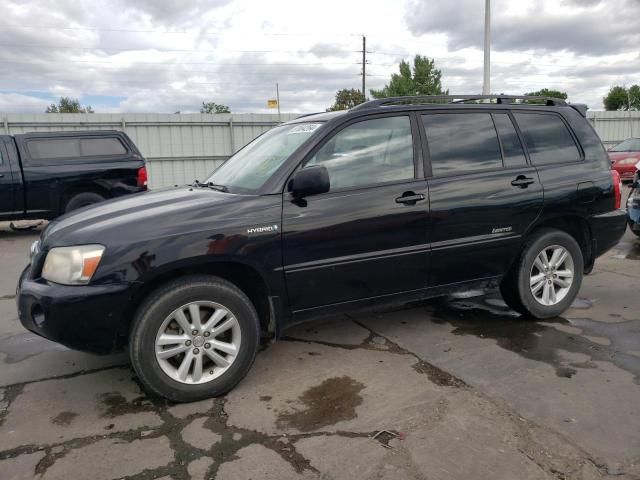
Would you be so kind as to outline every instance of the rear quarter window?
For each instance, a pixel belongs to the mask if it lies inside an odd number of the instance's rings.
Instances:
[[[532,165],[544,165],[579,161],[582,157],[573,137],[562,119],[557,115],[550,113],[527,113],[515,112],[514,116],[520,129],[531,160]]]

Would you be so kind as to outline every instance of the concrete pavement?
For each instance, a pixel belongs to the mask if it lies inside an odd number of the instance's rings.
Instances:
[[[142,393],[124,354],[102,357],[71,351],[23,331],[16,319],[14,300],[15,281],[27,258],[28,246],[38,233],[13,233],[0,226],[0,479],[149,479],[153,478],[284,479],[553,479],[640,478],[640,297],[640,241],[628,233],[619,246],[597,262],[595,272],[586,279],[577,302],[563,317],[546,322],[524,322],[507,309],[496,294],[464,300],[436,301],[401,311],[371,315],[344,316],[290,330],[287,339],[268,346],[260,353],[250,374],[226,397],[177,406],[151,398]]]

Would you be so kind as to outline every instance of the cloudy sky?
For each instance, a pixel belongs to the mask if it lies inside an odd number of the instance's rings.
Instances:
[[[362,35],[367,35],[367,88],[381,88],[400,61],[419,53],[434,58],[443,75],[443,86],[453,93],[480,93],[482,86],[484,0],[325,0],[319,1],[277,0],[4,0],[0,26],[0,112],[39,112],[62,95],[76,97],[99,112],[196,112],[203,99],[229,105],[234,112],[267,112],[266,100],[275,96],[275,84],[279,82],[282,110],[286,112],[322,111],[330,105],[338,88],[360,88]],[[571,101],[586,103],[593,109],[602,109],[602,98],[613,84],[629,85],[640,82],[640,27],[640,0],[492,0],[492,92],[520,94],[546,87],[567,91]]]

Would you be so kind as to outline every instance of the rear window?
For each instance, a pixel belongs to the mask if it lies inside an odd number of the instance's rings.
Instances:
[[[94,157],[120,155],[126,154],[127,150],[119,139],[114,137],[79,138],[65,137],[66,138],[44,139],[36,139],[28,140],[27,147],[30,157],[35,160],[46,160],[64,159],[73,160],[88,157]]]
[[[484,170],[502,168],[502,159],[500,146],[492,118],[489,113],[447,113],[443,114],[426,114],[421,116],[426,132],[433,175],[461,174]]]
[[[531,161],[535,165],[542,165],[577,161],[581,159],[581,155],[572,136],[565,124],[559,116],[552,114],[530,113],[515,113],[514,115],[522,133]]]

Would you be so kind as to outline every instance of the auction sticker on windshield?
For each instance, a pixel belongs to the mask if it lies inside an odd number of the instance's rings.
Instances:
[[[297,125],[293,126],[287,133],[287,135],[301,133],[310,133],[314,131],[323,124],[319,123],[304,123]]]

